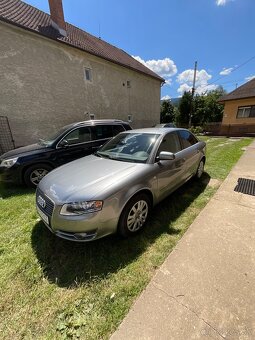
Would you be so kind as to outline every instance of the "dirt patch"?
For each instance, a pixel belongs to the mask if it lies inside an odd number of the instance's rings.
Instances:
[[[221,185],[222,181],[220,180],[211,178],[208,184],[208,186],[212,187],[213,188],[217,188]]]

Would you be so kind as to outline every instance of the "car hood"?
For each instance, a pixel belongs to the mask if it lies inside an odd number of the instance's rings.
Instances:
[[[105,190],[114,185],[133,173],[144,165],[144,164],[131,163],[101,158],[91,155],[69,163],[54,170],[44,177],[39,184],[39,189],[41,190],[57,204],[59,203],[72,202],[82,200],[98,199],[102,198]]]
[[[41,151],[46,150],[48,149],[44,146],[37,144],[33,144],[31,145],[30,145],[14,149],[5,153],[2,156],[1,154],[1,159],[6,159],[16,157],[24,156],[28,153],[32,153],[31,152],[40,150]]]

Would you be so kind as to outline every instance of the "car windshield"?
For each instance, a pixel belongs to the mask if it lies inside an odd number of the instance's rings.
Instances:
[[[112,139],[97,151],[96,155],[100,157],[108,158],[116,160],[137,163],[146,163],[154,146],[156,141],[160,135],[151,133],[121,133]]]
[[[67,127],[63,127],[54,134],[42,139],[39,139],[38,145],[39,144],[45,146],[51,146],[59,136],[60,136],[66,131]]]

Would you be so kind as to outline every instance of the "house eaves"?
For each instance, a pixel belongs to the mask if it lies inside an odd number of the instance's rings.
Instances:
[[[48,38],[57,42],[65,44],[86,52],[93,55],[140,73],[144,74],[158,80],[162,83],[165,81],[164,79],[149,69],[124,51],[110,44],[99,38],[97,38],[90,34],[66,22],[66,29],[67,35],[65,36],[60,35],[58,31],[52,27],[51,22],[50,15],[38,9],[19,0],[1,0],[0,5],[0,20],[7,23],[35,33]]]
[[[218,102],[224,103],[225,101],[241,99],[246,99],[250,98],[255,97],[255,78],[254,78],[236,89],[228,94],[223,96],[220,98],[219,98]]]

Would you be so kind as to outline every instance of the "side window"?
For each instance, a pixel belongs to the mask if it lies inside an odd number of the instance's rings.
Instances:
[[[113,132],[113,136],[114,136],[121,132],[125,131],[124,127],[121,125],[113,125],[112,128]]]
[[[95,134],[94,139],[98,139],[98,140],[102,139],[111,138],[113,135],[112,126],[110,125],[96,125],[94,128]]]
[[[128,130],[126,131],[133,129],[130,127],[131,126],[125,123],[123,123],[123,125],[125,129],[126,130]]]
[[[157,155],[162,151],[165,151],[175,153],[181,150],[181,147],[179,138],[177,134],[178,133],[173,132],[168,134],[167,134],[162,141],[159,147]]]
[[[198,141],[193,134],[192,134],[188,131],[184,130],[180,130],[182,131],[179,131],[179,133],[183,146],[183,148],[186,148],[191,146],[197,143]]]
[[[82,143],[87,142],[91,140],[91,136],[90,129],[86,127],[82,127],[74,130],[65,136],[64,139],[67,140],[69,145],[79,144]]]

